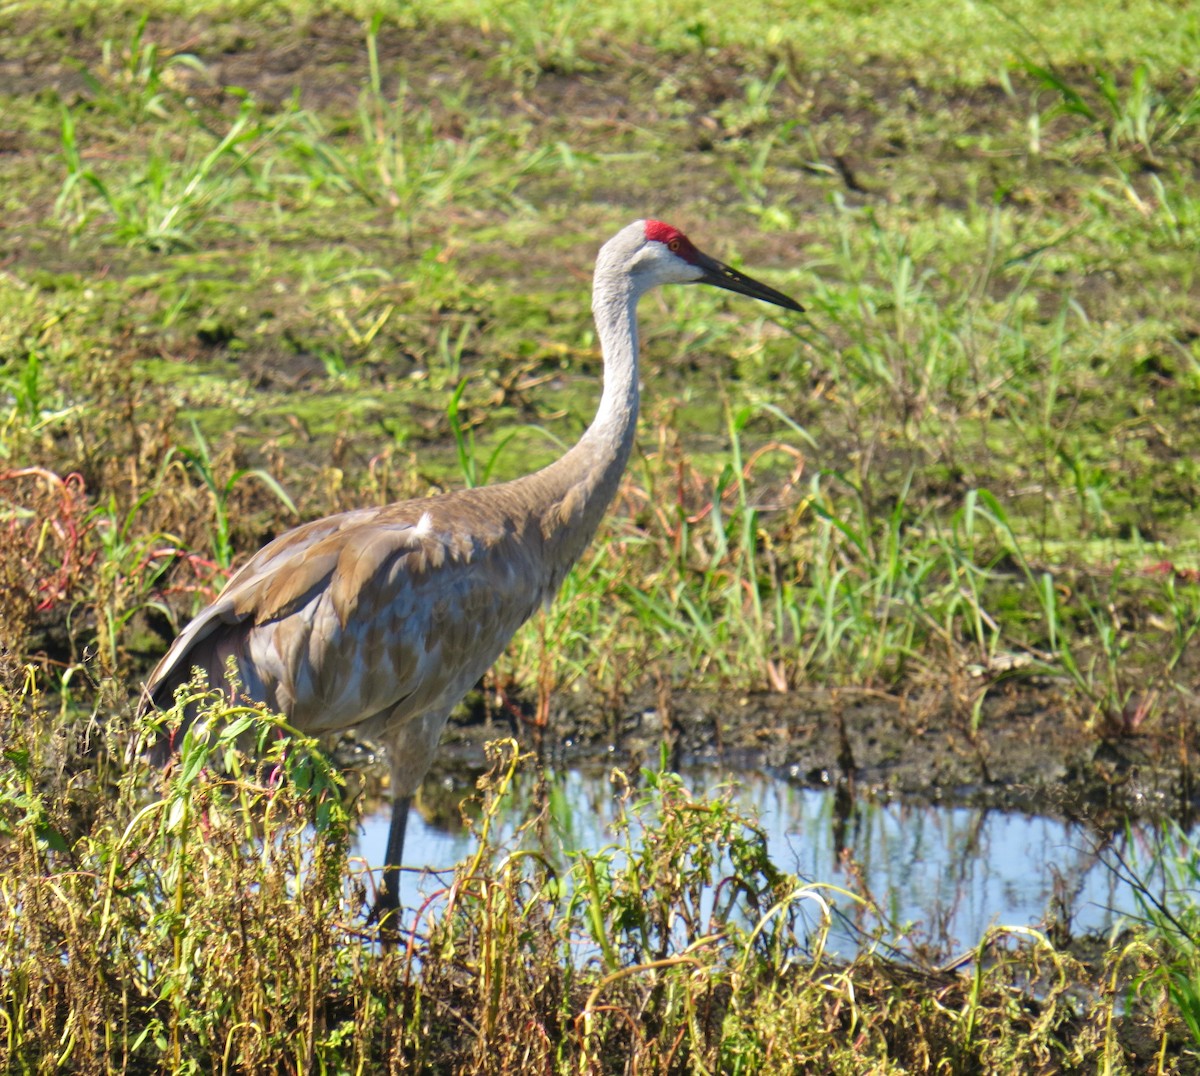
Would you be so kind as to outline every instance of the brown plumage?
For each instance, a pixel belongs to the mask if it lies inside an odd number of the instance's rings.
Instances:
[[[593,535],[617,487],[633,443],[638,403],[636,303],[642,293],[660,283],[705,282],[799,311],[796,302],[700,253],[676,230],[657,221],[636,221],[603,246],[597,262],[592,301],[605,365],[604,393],[595,419],[576,447],[545,469],[512,482],[340,514],[300,526],[272,541],[235,573],[217,599],[185,628],[149,678],[146,697],[156,706],[166,706],[197,667],[212,685],[225,685],[228,658],[235,659],[242,694],[285,714],[295,726],[314,735],[331,736],[352,728],[386,746],[392,775],[393,814],[379,911],[397,907],[399,870],[409,799],[428,770],[446,718],[541,603],[549,603]]]

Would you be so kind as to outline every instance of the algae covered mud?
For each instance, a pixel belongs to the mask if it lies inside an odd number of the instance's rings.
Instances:
[[[739,17],[696,3],[269,4],[16,2],[0,8],[0,653],[0,901],[0,1052],[11,1069],[262,1071],[1196,1071],[1200,1024],[1195,812],[1200,670],[1200,337],[1196,322],[1200,228],[1200,31],[1187,4],[1125,3],[1038,4],[739,5]],[[347,817],[325,755],[269,746],[266,769],[217,745],[234,776],[217,776],[204,747],[165,779],[122,759],[137,687],[182,624],[266,541],[304,518],[529,472],[575,441],[594,410],[599,372],[586,285],[600,239],[636,216],[664,217],[804,303],[805,320],[751,320],[692,288],[642,310],[644,409],[633,459],[611,516],[555,604],[523,630],[455,720],[446,760],[514,731],[559,772],[610,764],[630,778],[620,795],[491,765],[468,855],[403,952],[364,944]],[[912,915],[903,902],[923,832],[998,849],[1007,826],[1076,826],[1032,854],[1084,863],[1092,834],[1112,853],[1161,849],[1120,930],[1071,949],[1079,906],[1042,917],[1031,897],[1020,934],[995,935],[991,897],[966,887],[976,918]],[[826,960],[822,885],[879,863],[883,847],[903,849],[880,945]],[[545,840],[609,803],[621,856]],[[735,772],[782,837],[765,842],[734,801],[700,793]],[[979,947],[969,971],[934,962],[924,945]],[[516,819],[540,829],[538,847],[492,840]]]

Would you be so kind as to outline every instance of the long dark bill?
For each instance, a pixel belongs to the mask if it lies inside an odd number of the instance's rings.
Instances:
[[[794,311],[803,312],[804,308],[798,302],[787,296],[705,254],[697,252],[698,256],[696,263],[703,269],[705,275],[695,282],[709,284],[723,289],[742,294]]]

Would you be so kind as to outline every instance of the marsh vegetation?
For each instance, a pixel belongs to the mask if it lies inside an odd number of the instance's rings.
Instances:
[[[993,4],[830,5],[781,20],[777,5],[741,4],[737,21],[703,5],[460,0],[436,5],[156,3],[56,5],[26,0],[0,7],[0,656],[0,1054],[11,1071],[917,1072],[1200,1071],[1200,859],[1187,834],[1197,802],[1200,401],[1200,21],[1184,4]],[[303,738],[278,739],[272,717],[225,708],[169,776],[122,763],[139,683],[171,637],[248,553],[301,518],[526,472],[573,442],[593,413],[600,371],[586,295],[599,242],[635,216],[660,216],[804,302],[807,318],[726,309],[724,297],[685,288],[642,309],[645,404],[639,445],[611,518],[551,609],[526,627],[465,708],[452,737],[475,746],[514,733],[545,760],[615,748],[613,847],[580,853],[555,828],[555,780],[512,746],[495,749],[475,801],[478,849],[446,882],[446,900],[411,910],[406,944],[384,951],[363,935],[373,875],[346,862],[357,810],[336,766]],[[970,953],[892,952],[892,923],[851,959],[824,953],[830,906],[869,899],[785,874],[733,799],[688,793],[662,761],[734,758],[860,797],[925,793],[1069,814],[1109,833],[1132,813],[1156,821],[1163,838],[1134,869],[1161,880],[1121,932],[1078,948],[1045,923],[992,928]],[[259,731],[264,749],[251,761],[235,742]],[[501,814],[523,831],[498,840]]]

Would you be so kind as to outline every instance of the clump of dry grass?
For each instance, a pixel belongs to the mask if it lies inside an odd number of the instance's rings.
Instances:
[[[0,471],[0,528],[6,552],[0,559],[0,650],[19,653],[38,617],[58,606],[77,600],[92,580],[96,551],[89,547],[90,511],[79,475],[61,476],[42,467],[25,467]]]

